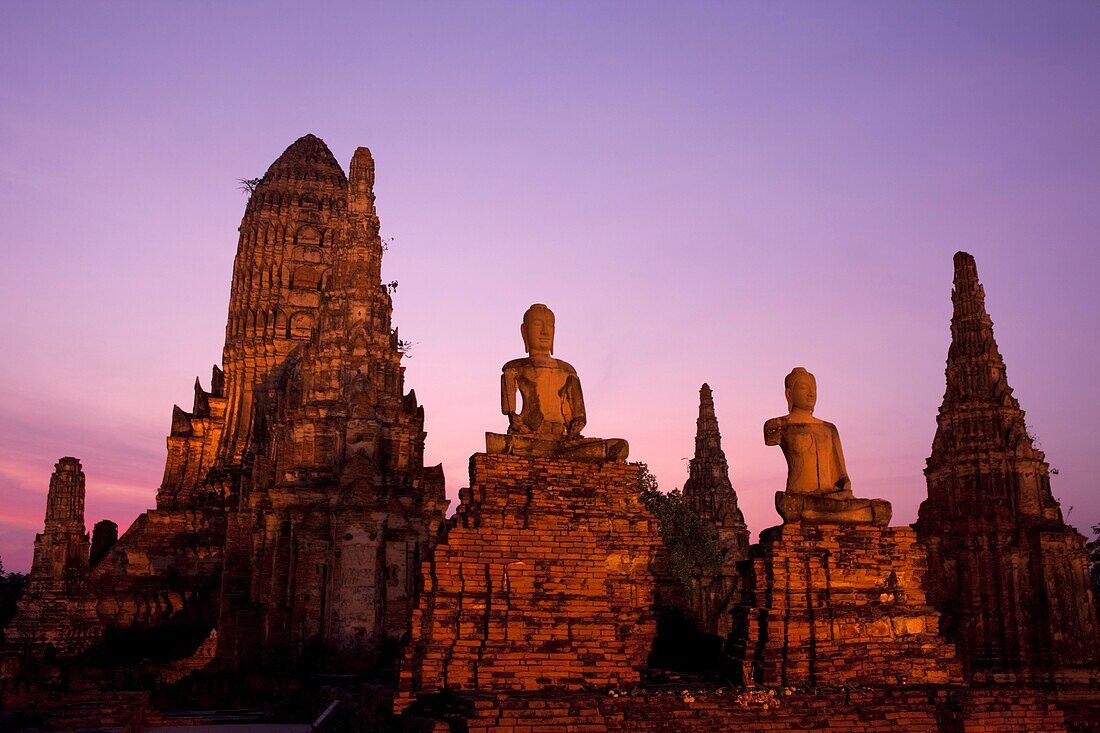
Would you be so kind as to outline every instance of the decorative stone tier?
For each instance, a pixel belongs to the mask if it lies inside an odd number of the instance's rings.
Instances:
[[[734,658],[741,660],[744,682],[771,685],[872,685],[959,684],[963,678],[954,647],[938,636],[939,616],[928,604],[921,584],[926,568],[925,550],[917,544],[915,532],[907,527],[882,528],[864,525],[784,525],[763,531],[759,545],[753,545],[751,564],[744,580],[748,588],[735,612]]]
[[[93,646],[102,636],[103,626],[96,614],[96,600],[89,589],[87,581],[82,579],[64,583],[40,583],[20,600],[18,615],[4,631],[7,648],[23,663],[32,655],[36,657],[45,653],[46,658],[79,656]]]
[[[812,692],[758,689],[754,691],[732,689],[647,691],[627,696],[600,694],[546,695],[525,693],[473,693],[422,701],[406,712],[406,730],[444,732],[452,730],[539,733],[563,731],[653,733],[686,733],[724,731],[748,733],[802,733],[819,730],[844,733],[1065,733],[1065,717],[1043,694],[1028,690],[975,690],[941,687],[918,689],[862,689]],[[372,730],[350,726],[343,730]]]
[[[419,694],[443,690],[570,690],[639,684],[657,627],[652,611],[654,580],[649,567],[661,541],[655,522],[639,500],[639,467],[609,462],[598,464],[559,459],[477,454],[471,459],[471,487],[460,492],[460,505],[445,541],[423,567],[424,589],[411,621],[411,638],[400,667],[397,711]]]
[[[193,602],[213,604],[220,584],[223,545],[226,532],[226,514],[216,508],[152,510],[143,513],[91,571],[90,578],[96,596],[98,615],[107,626],[122,628],[155,626],[171,621]]]

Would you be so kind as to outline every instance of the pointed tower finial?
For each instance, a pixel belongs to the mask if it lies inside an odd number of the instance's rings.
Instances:
[[[985,292],[978,278],[975,259],[970,254],[961,251],[954,254],[954,276],[952,296],[953,312],[951,325],[952,339],[951,350],[949,354],[949,367],[953,356],[962,356],[968,353],[975,355],[986,353],[1001,361],[993,336],[992,323],[985,306]]]
[[[349,191],[349,213],[372,216],[375,214],[375,198],[373,189],[375,180],[375,164],[370,150],[366,147],[358,147],[353,156],[350,166]]]
[[[720,442],[721,438],[715,411],[712,391],[708,384],[704,383],[700,389],[699,414],[697,420],[696,449],[696,458],[707,456],[719,459],[724,462],[725,456],[721,448]]]
[[[701,385],[694,456],[689,463],[689,478],[683,489],[684,496],[697,514],[719,524],[728,523],[736,530],[744,529],[743,516],[737,506],[737,498],[729,478],[728,462],[721,446],[721,436],[715,411],[712,392],[708,384]],[[747,530],[744,543],[747,548]]]
[[[1026,428],[1024,414],[1007,381],[1005,363],[995,340],[992,321],[986,309],[984,288],[978,278],[975,260],[969,253],[959,251],[954,257],[953,313],[951,323],[951,343],[947,357],[945,394],[938,418],[938,426],[929,465],[938,465],[952,456],[992,450],[1011,450],[1019,455],[1028,454],[1042,462],[1042,453],[1036,450]],[[988,412],[994,420],[980,422],[982,429],[976,431],[972,418],[976,411]]]

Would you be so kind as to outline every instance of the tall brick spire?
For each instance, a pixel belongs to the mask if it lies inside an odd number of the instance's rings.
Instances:
[[[721,445],[721,438],[711,388],[705,382],[701,387],[694,456],[689,463],[689,477],[683,488],[685,501],[695,514],[715,528],[723,555],[723,568],[719,578],[698,579],[688,596],[688,604],[695,621],[704,631],[721,636],[729,632],[729,609],[736,583],[736,563],[748,557],[749,533],[729,476],[728,462]]]
[[[1060,508],[1051,491],[1048,464],[1026,429],[1025,416],[1007,381],[1004,359],[998,350],[973,256],[959,251],[954,258],[953,314],[946,372],[946,389],[926,470],[928,497],[921,505],[916,530],[929,549],[930,596],[943,612],[945,633],[957,644],[969,677],[978,681],[1009,676],[1024,681],[1063,681],[1087,678],[1097,661],[1100,634],[1088,576],[1083,536],[1064,523]]]

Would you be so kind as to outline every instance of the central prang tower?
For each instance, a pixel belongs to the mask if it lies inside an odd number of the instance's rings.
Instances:
[[[420,561],[433,546],[446,509],[442,467],[424,468],[424,413],[413,392],[405,393],[400,340],[391,325],[392,298],[381,280],[382,245],[374,202],[374,163],[367,148],[359,148],[352,159],[350,182],[321,164],[332,157],[316,138],[299,140],[320,179],[309,189],[315,192],[289,249],[293,262],[282,267],[291,284],[285,325],[278,314],[267,319],[286,335],[261,341],[246,329],[238,345],[245,357],[241,366],[240,417],[228,416],[219,459],[229,464],[239,459],[247,470],[239,482],[239,507],[229,517],[219,630],[219,654],[250,670],[258,663],[282,670],[299,666],[343,671],[370,668],[406,630]],[[277,162],[267,175],[291,175]],[[269,195],[267,176],[253,195]],[[238,348],[227,340],[227,354]],[[227,359],[227,383],[233,384]],[[280,349],[290,349],[280,362]],[[306,231],[312,243],[302,243]]]

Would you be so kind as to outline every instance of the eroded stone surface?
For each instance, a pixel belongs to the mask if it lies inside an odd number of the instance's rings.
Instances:
[[[652,612],[654,582],[650,565],[661,541],[654,521],[639,499],[639,467],[620,463],[595,463],[560,459],[478,454],[471,459],[471,486],[461,492],[459,508],[445,540],[424,567],[425,590],[412,616],[410,640],[401,663],[398,708],[403,708],[418,695],[442,690],[573,690],[612,685],[633,685],[639,683],[657,626]]]
[[[770,685],[837,685],[844,684],[886,686],[960,684],[963,678],[954,648],[938,635],[939,615],[928,603],[922,585],[927,563],[914,531],[907,527],[880,528],[868,525],[784,525],[763,531],[759,545],[753,545],[751,568],[747,571],[734,642],[734,655],[742,662],[743,682]]]

